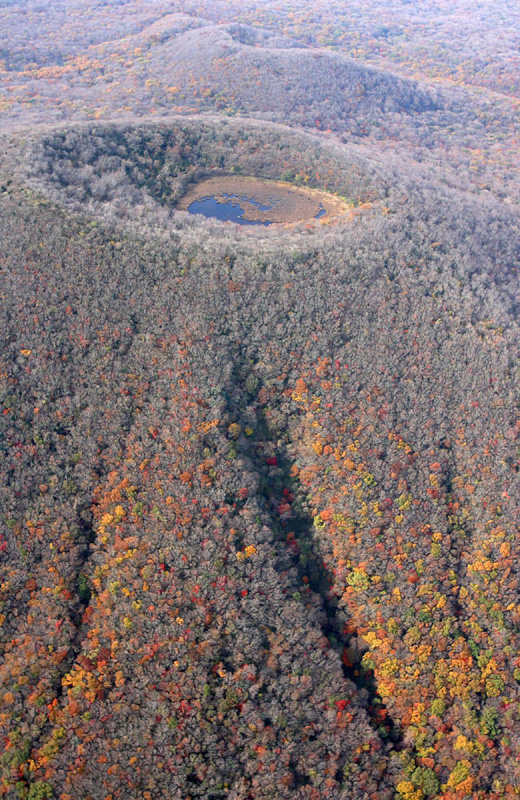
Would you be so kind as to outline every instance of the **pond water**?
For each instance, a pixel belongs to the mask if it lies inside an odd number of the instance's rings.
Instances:
[[[215,218],[224,221],[231,221],[243,225],[262,225],[266,226],[272,224],[268,221],[264,222],[255,220],[243,219],[245,210],[239,202],[234,202],[230,198],[230,202],[224,203],[217,201],[214,195],[204,197],[191,203],[188,207],[188,211],[193,214],[201,214],[208,218]],[[269,210],[270,207],[265,208],[256,203],[254,204],[262,210]]]
[[[225,197],[228,202],[223,202],[216,199],[217,195],[208,195],[194,201],[188,205],[187,210],[193,214],[201,214],[208,218],[214,218],[224,221],[231,221],[243,225],[260,225],[267,226],[273,224],[275,221],[265,221],[248,219],[243,216],[245,212],[244,204],[249,204],[263,212],[271,210],[274,206],[279,201],[275,199],[271,205],[263,204],[253,197],[223,193],[218,197]],[[318,211],[314,218],[318,219],[328,213],[321,202]]]

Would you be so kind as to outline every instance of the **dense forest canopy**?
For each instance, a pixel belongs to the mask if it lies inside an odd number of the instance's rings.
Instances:
[[[18,800],[502,800],[520,795],[520,429],[519,230],[517,8],[505,0],[420,4],[377,0],[299,3],[137,1],[45,4],[15,0],[1,5],[0,313],[0,797]],[[182,200],[202,180],[243,176],[329,193],[345,213],[264,228],[206,219],[183,210]]]

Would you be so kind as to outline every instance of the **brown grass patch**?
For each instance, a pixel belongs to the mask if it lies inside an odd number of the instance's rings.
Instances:
[[[299,222],[314,219],[321,209],[320,204],[325,210],[325,214],[316,221],[327,220],[334,216],[346,214],[350,208],[346,202],[335,196],[321,190],[295,186],[282,182],[250,177],[230,176],[215,176],[192,185],[178,203],[177,209],[187,211],[192,203],[207,197],[214,197],[217,202],[226,203],[232,202],[239,203],[244,212],[242,219],[250,221],[280,223]],[[264,206],[273,206],[270,210],[262,211],[252,203],[251,199]],[[224,195],[234,196],[229,198]]]

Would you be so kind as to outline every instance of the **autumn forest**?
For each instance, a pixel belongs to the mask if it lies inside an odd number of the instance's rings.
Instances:
[[[168,0],[3,0],[0,14],[0,797],[9,800],[502,800],[520,796],[520,444],[519,11],[510,0],[352,1]],[[192,201],[211,192],[223,207],[241,191],[261,221],[276,190],[295,200],[297,212],[276,214],[273,224],[242,225],[190,211]]]

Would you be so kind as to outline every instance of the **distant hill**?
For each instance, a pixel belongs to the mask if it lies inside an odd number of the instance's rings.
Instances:
[[[154,82],[154,91],[173,87],[175,96],[184,103],[223,110],[227,107],[244,114],[269,118],[324,130],[329,128],[339,132],[368,132],[373,124],[390,124],[395,114],[406,117],[439,110],[443,105],[437,94],[421,88],[416,83],[361,64],[348,57],[322,50],[304,47],[289,38],[246,25],[212,25],[199,23],[188,17],[172,17],[170,25],[144,30],[136,39],[145,40],[151,36],[161,37],[146,61],[146,72]],[[141,67],[137,64],[129,69],[129,74],[139,75]]]
[[[326,49],[298,34],[299,26],[287,25],[296,35],[291,39],[278,24],[273,32],[256,25],[229,21],[228,13],[217,14],[217,5],[206,18],[170,0],[162,7],[125,3],[126,14],[118,13],[115,1],[87,10],[75,2],[39,11],[30,2],[24,14],[16,5],[0,11],[0,18],[13,35],[0,34],[0,69],[0,83],[2,87],[0,128],[9,129],[30,122],[34,123],[132,116],[168,116],[172,113],[217,112],[226,116],[250,116],[314,130],[346,142],[359,141],[380,148],[384,159],[397,157],[432,167],[454,186],[493,193],[514,202],[520,195],[514,176],[517,162],[518,116],[513,103],[495,94],[469,91],[456,83],[422,81],[419,57],[414,79],[396,76],[387,62],[384,69],[365,63],[362,48],[359,58]],[[384,50],[393,40],[384,25],[376,27],[374,35]],[[400,50],[394,54],[398,69]],[[35,39],[34,49],[24,44]]]

